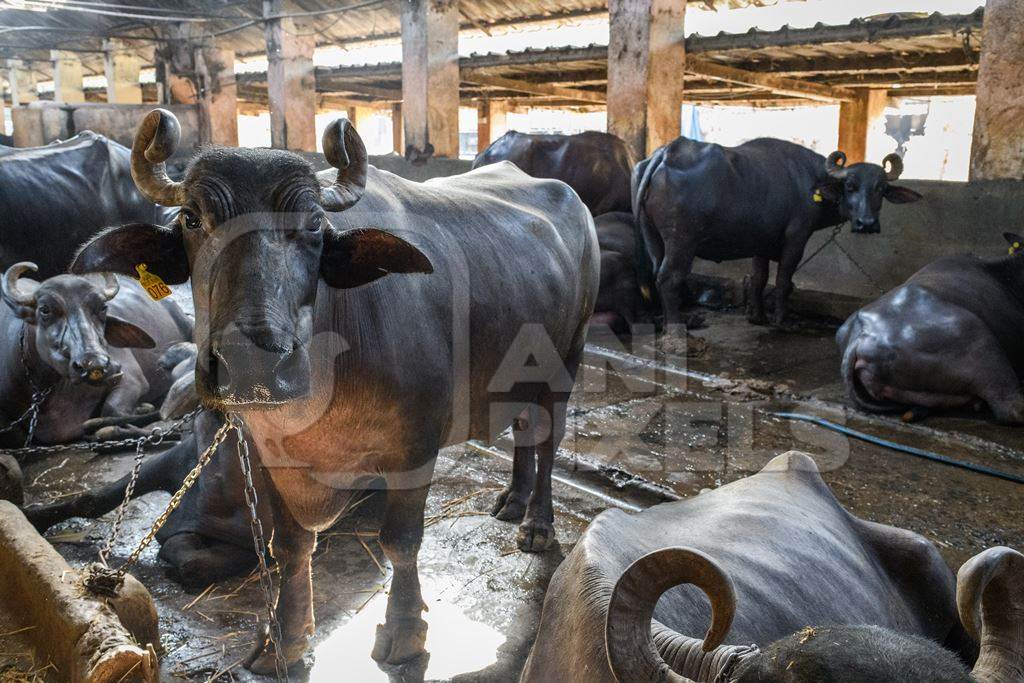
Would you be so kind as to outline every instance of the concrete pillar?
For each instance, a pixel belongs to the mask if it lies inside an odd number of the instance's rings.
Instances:
[[[478,144],[477,149],[478,153],[486,149],[490,144],[503,135],[508,130],[507,121],[507,104],[503,101],[488,100],[478,101],[477,122]]]
[[[53,64],[54,86],[54,101],[65,103],[80,103],[85,101],[83,85],[83,66],[80,58],[76,53],[67,51],[51,50],[51,59]]]
[[[841,102],[840,108],[839,132],[837,148],[846,154],[848,164],[862,162],[868,159],[868,142],[872,128],[881,120],[888,102],[888,91],[881,89],[858,90],[855,100]],[[876,163],[881,160],[870,159]]]
[[[103,40],[103,49],[105,53],[105,72],[107,83],[107,103],[128,104],[142,104],[142,90],[139,78],[142,62],[141,58],[131,52],[131,48],[125,41],[113,39]]]
[[[457,158],[459,151],[459,85],[458,40],[459,19],[458,0],[403,0],[401,14],[403,122],[406,147],[424,153],[432,146],[434,156]]]
[[[233,50],[220,49],[210,46],[204,46],[195,48],[194,56],[199,126],[199,144],[213,144],[233,147],[238,145],[238,122],[237,89],[234,70],[235,54]]]
[[[610,38],[608,52],[608,76],[607,97],[608,131],[624,140],[638,160],[680,135],[684,67],[685,61],[684,26],[686,0],[609,0]]]
[[[392,125],[393,151],[398,155],[404,154],[404,134],[403,125],[402,104],[398,102],[392,104],[391,117]]]
[[[12,108],[38,100],[36,76],[29,64],[17,59],[8,59],[6,63],[8,72],[8,80],[11,96]]]
[[[166,41],[157,47],[155,55],[156,80],[158,84],[160,101],[164,104],[196,104],[198,95],[195,82],[196,76],[195,58],[192,37],[192,24],[171,24],[164,29]]]
[[[268,95],[271,123],[271,141],[274,148],[310,151],[316,151],[315,117],[316,111],[316,93],[313,57],[316,35],[290,18],[266,20],[265,27],[268,61]],[[284,0],[264,0],[263,7],[264,16],[274,16],[282,13]]]
[[[1024,66],[1024,4],[1018,0],[988,0],[985,5],[984,32],[976,90],[976,109],[971,156],[970,179],[1011,178],[1024,178]]]

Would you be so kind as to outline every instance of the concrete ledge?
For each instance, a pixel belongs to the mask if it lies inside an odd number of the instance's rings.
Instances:
[[[79,583],[79,572],[72,569],[48,542],[39,535],[16,506],[6,501],[0,501],[0,599],[3,609],[27,629],[26,634],[42,661],[50,660],[58,670],[60,680],[93,683],[139,682],[154,683],[159,679],[158,664],[154,648],[159,645],[156,611],[148,591],[133,577],[128,575],[118,597],[110,600],[91,596]]]

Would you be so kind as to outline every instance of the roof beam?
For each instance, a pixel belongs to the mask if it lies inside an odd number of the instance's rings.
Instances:
[[[606,98],[603,93],[556,86],[540,83],[535,83],[495,76],[486,76],[470,70],[462,70],[461,75],[461,80],[469,83],[518,92],[555,97],[580,102],[595,104],[606,104]]]
[[[826,102],[848,101],[854,99],[855,93],[846,88],[830,86],[782,77],[773,74],[748,71],[689,56],[684,67],[686,72],[710,79],[749,86],[787,96]]]

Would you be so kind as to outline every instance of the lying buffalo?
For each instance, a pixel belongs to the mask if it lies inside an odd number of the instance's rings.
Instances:
[[[196,309],[196,387],[204,404],[240,414],[268,472],[274,519],[273,551],[282,577],[277,612],[284,638],[282,656],[291,664],[301,659],[313,629],[310,560],[318,532],[328,527],[370,480],[384,479],[388,492],[380,541],[394,570],[385,623],[379,627],[372,657],[389,665],[422,665],[426,630],[416,562],[423,531],[424,506],[438,448],[474,437],[490,438],[515,420],[517,445],[511,486],[502,493],[497,512],[504,520],[524,516],[517,541],[523,550],[540,551],[554,539],[550,475],[598,286],[598,249],[591,216],[575,193],[562,182],[533,179],[510,164],[495,165],[466,174],[419,184],[368,167],[365,148],[355,129],[340,119],[324,131],[325,156],[338,172],[320,182],[304,159],[283,150],[206,148],[195,157],[181,183],[167,177],[163,162],[175,149],[180,133],[176,118],[165,110],[154,110],[142,122],[133,147],[132,168],[137,185],[155,202],[182,207],[179,221],[167,227],[135,225],[106,230],[82,249],[71,270],[131,272],[142,259],[169,284],[190,280]],[[247,666],[260,673],[275,670],[275,652],[262,637]]]
[[[633,175],[634,214],[647,257],[640,259],[642,285],[656,284],[663,305],[666,324],[681,324],[685,285],[695,256],[717,262],[753,257],[753,265],[748,296],[750,322],[765,324],[764,289],[768,279],[769,261],[778,262],[774,324],[784,324],[792,280],[810,236],[817,230],[849,221],[855,233],[879,233],[882,199],[895,203],[915,202],[922,196],[912,190],[891,183],[902,174],[902,160],[896,153],[886,156],[881,166],[864,162],[845,166],[845,155],[838,151],[826,158],[802,146],[776,139],[760,138],[732,148],[680,137],[637,165]]]
[[[60,443],[82,438],[84,422],[94,417],[131,415],[143,402],[160,403],[170,386],[170,375],[158,366],[160,355],[171,345],[191,337],[191,322],[169,299],[154,303],[136,281],[107,274],[102,278],[59,274],[40,283],[20,276],[36,269],[30,262],[11,265],[0,282],[5,305],[0,307],[0,427],[8,426],[27,413],[37,392],[50,391],[41,408],[33,440],[37,444]],[[22,446],[30,420],[26,417],[17,427],[0,436],[8,446]]]
[[[130,150],[100,135],[87,131],[62,142],[36,148],[5,149],[0,155],[0,267],[5,269],[17,261],[31,261],[37,263],[41,277],[49,277],[64,272],[78,246],[103,227],[130,222],[162,223],[173,218],[173,210],[158,206],[144,197],[135,187],[130,174]]]
[[[1018,252],[1022,238],[1008,232],[1004,235],[1011,244],[1011,255],[995,261],[985,261],[969,255],[947,256],[927,265],[902,284],[853,314],[837,332],[836,339],[843,352],[841,374],[850,399],[861,409],[878,412],[901,410],[909,407],[950,408],[986,404],[1000,423],[1024,423],[1024,394],[1021,387],[1024,368],[1024,254]]]
[[[573,135],[547,134],[531,134],[509,131],[477,156],[473,163],[473,169],[502,161],[510,161],[533,177],[561,180],[573,188],[594,216],[613,211],[631,211],[630,174],[634,163],[624,142],[616,136],[604,132],[588,131]]]
[[[643,300],[636,276],[635,235],[631,213],[613,212],[603,214],[594,219],[600,251],[600,285],[595,307],[594,321],[606,323],[616,333],[626,333],[643,311]]]
[[[930,683],[981,681],[1010,683],[1024,652],[1024,556],[1007,548],[992,548],[965,564],[956,580],[935,547],[919,534],[858,519],[839,505],[808,456],[794,451],[772,459],[760,473],[690,499],[659,505],[632,516],[617,509],[603,512],[592,523],[550,581],[537,638],[523,673],[522,681],[646,681],[756,683],[828,683],[844,681]],[[961,661],[974,661],[976,647],[967,633],[983,644],[972,679]],[[707,629],[704,641],[693,637]]]
[[[222,579],[250,570],[257,564],[250,528],[250,514],[244,499],[244,482],[238,460],[235,456],[236,440],[233,432],[226,437],[217,456],[213,457],[200,476],[156,536],[161,545],[158,557],[171,564],[171,574],[187,588],[202,588]],[[138,497],[154,491],[175,492],[180,488],[186,475],[197,464],[199,453],[210,444],[223,421],[215,412],[204,411],[196,418],[194,431],[165,452],[147,456],[140,470],[133,497]],[[121,479],[89,490],[79,495],[46,505],[29,507],[23,511],[31,523],[42,532],[58,523],[74,517],[96,518],[112,510],[122,502],[130,474]],[[253,470],[261,520],[268,534],[272,528],[272,517],[265,499],[266,485],[261,467]]]

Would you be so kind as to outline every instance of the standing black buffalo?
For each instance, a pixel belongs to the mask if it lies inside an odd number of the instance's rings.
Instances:
[[[636,241],[632,215],[625,212],[609,212],[596,217],[595,221],[601,261],[599,294],[595,306],[594,321],[606,324],[617,334],[627,333],[640,314],[644,312],[643,300],[636,276]]]
[[[598,247],[592,219],[577,195],[563,182],[532,179],[509,163],[419,184],[368,167],[365,148],[355,129],[340,119],[324,131],[325,157],[339,171],[322,185],[302,157],[282,150],[208,148],[192,160],[183,182],[170,181],[163,166],[181,136],[176,118],[165,110],[154,110],[142,122],[132,150],[132,176],[151,200],[181,207],[180,220],[168,226],[126,225],[102,232],[78,254],[71,270],[131,272],[142,259],[169,284],[190,280],[196,307],[196,387],[204,404],[241,414],[269,476],[274,520],[273,549],[282,577],[277,612],[284,638],[282,655],[292,664],[302,657],[313,629],[310,561],[318,532],[330,526],[366,484],[384,479],[388,492],[380,542],[395,571],[384,624],[379,627],[371,657],[389,665],[419,667],[424,662],[426,630],[417,567],[427,493],[439,446],[495,435],[517,421],[513,482],[502,495],[497,514],[505,520],[524,515],[517,542],[524,551],[542,551],[554,539],[551,472],[598,287]],[[248,666],[255,671],[273,672],[276,654],[262,636]]]
[[[640,238],[646,246],[646,258],[640,258],[641,285],[657,284],[667,324],[681,324],[685,284],[695,256],[717,262],[754,257],[749,293],[749,320],[756,325],[766,323],[763,294],[768,277],[769,261],[778,262],[774,324],[783,325],[793,277],[812,232],[850,220],[854,233],[879,233],[879,213],[884,199],[894,203],[916,202],[922,195],[904,187],[890,184],[902,174],[902,159],[893,153],[885,157],[882,166],[862,162],[845,167],[845,155],[838,150],[826,158],[800,145],[764,137],[730,148],[680,137],[637,165],[633,173],[634,213]]]
[[[1024,424],[1024,394],[1021,387],[1024,369],[1024,253],[1017,252],[1024,238],[1007,232],[1004,237],[1012,244],[1011,255],[995,261],[985,261],[969,255],[946,256],[924,267],[902,284],[853,314],[838,331],[835,339],[843,350],[842,379],[852,401],[862,409],[879,412],[899,410],[909,407],[940,408],[964,407],[980,401],[988,405],[998,422]]]
[[[621,139],[608,133],[588,131],[573,135],[549,134],[529,134],[510,130],[477,156],[473,163],[473,169],[502,161],[509,160],[532,177],[562,180],[573,188],[594,216],[613,211],[631,211],[630,178],[633,161],[627,147]]]
[[[60,143],[34,148],[5,149],[0,155],[0,268],[5,269],[17,261],[31,261],[37,264],[41,277],[49,277],[65,271],[78,246],[106,226],[132,222],[163,223],[173,218],[174,210],[158,206],[144,197],[135,187],[130,174],[130,150],[100,135],[87,131]]]
[[[191,338],[192,323],[170,299],[154,303],[136,281],[106,273],[104,278],[60,275],[38,282],[20,276],[35,267],[31,263],[18,263],[8,268],[0,282],[4,305],[0,305],[0,427],[5,427],[27,413],[36,392],[50,391],[43,404],[34,436],[38,444],[56,444],[82,438],[85,421],[98,416],[130,416],[142,402],[160,403],[171,384],[171,375],[159,366],[159,357],[170,345]],[[22,446],[28,424],[27,418],[17,428],[0,435],[0,443]]]
[[[1024,659],[1024,555],[1007,547],[990,548],[966,563],[955,578],[932,542],[916,533],[859,519],[840,506],[808,455],[793,451],[771,460],[760,473],[688,499],[659,505],[632,516],[614,508],[596,517],[550,581],[539,630],[521,682],[635,683],[640,681],[750,683],[1019,683]],[[965,667],[977,654],[975,641],[982,647],[972,674]]]

